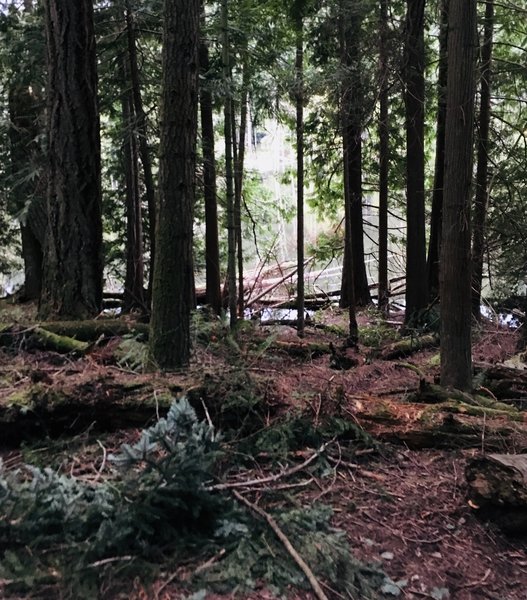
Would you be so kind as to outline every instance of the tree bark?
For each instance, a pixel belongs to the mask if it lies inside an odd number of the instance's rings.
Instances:
[[[39,183],[35,184],[35,179],[28,179],[28,170],[38,170],[40,150],[36,140],[39,133],[38,122],[43,103],[29,84],[16,84],[10,89],[8,98],[10,123],[9,132],[10,154],[10,169],[13,179],[11,190],[12,205],[17,212],[25,214],[20,219],[20,228],[24,266],[24,281],[23,300],[39,300],[42,283],[43,242],[45,237],[42,231],[38,237],[35,233],[41,224],[32,222],[36,209],[41,208],[40,195],[41,191]]]
[[[440,284],[441,312],[441,386],[469,390],[472,386],[471,329],[470,211],[473,153],[473,135],[476,41],[476,0],[451,0],[449,18],[447,108],[445,148],[445,172]]]
[[[441,0],[440,9],[439,54],[438,93],[438,100],[436,130],[436,149],[434,183],[430,231],[430,236],[427,265],[429,288],[429,296],[432,302],[439,296],[439,261],[441,246],[441,234],[445,155],[445,131],[446,109],[447,63],[448,18],[449,0]]]
[[[151,153],[148,144],[148,131],[146,114],[144,108],[141,91],[141,86],[136,47],[137,37],[133,11],[131,7],[130,0],[126,0],[125,11],[128,50],[130,70],[130,77],[135,117],[134,126],[137,132],[139,154],[143,170],[144,193],[148,210],[148,235],[150,246],[148,295],[148,303],[151,300],[156,243],[155,236],[156,219],[155,188],[152,167]]]
[[[122,106],[123,147],[123,162],[125,178],[126,198],[126,271],[124,288],[123,311],[128,312],[134,309],[145,310],[144,293],[143,242],[141,204],[139,185],[138,147],[135,131],[135,113],[132,93],[130,85],[129,69],[125,58],[122,57],[122,82],[123,86],[121,102]]]
[[[424,12],[425,0],[407,0],[405,63],[405,82],[406,86],[405,97],[407,152],[406,168],[407,172],[407,240],[406,273],[407,278],[406,295],[406,309],[405,320],[407,324],[419,316],[419,312],[426,307],[428,301],[427,290],[425,220],[424,175],[424,115],[425,89]]]
[[[200,89],[201,134],[203,159],[203,177],[205,212],[205,254],[206,276],[206,303],[211,307],[215,314],[219,315],[222,309],[219,248],[218,233],[218,222],[216,180],[216,166],[214,144],[214,132],[212,96],[206,82],[210,68],[209,63],[209,53],[205,40],[202,40],[200,46],[200,64],[201,74],[205,82]]]
[[[379,213],[378,254],[378,307],[385,314],[389,313],[388,264],[388,215],[389,137],[389,76],[387,39],[388,33],[388,19],[387,0],[380,0],[379,25],[380,40],[379,45],[379,75],[380,79],[379,104],[380,115],[379,120]]]
[[[343,132],[346,148],[343,158],[347,175],[348,204],[349,218],[346,222],[349,252],[345,248],[344,258],[341,306],[345,307],[352,301],[346,292],[351,288],[346,279],[351,277],[354,291],[354,302],[358,305],[365,306],[371,303],[371,298],[364,259],[364,237],[362,207],[362,135],[363,131],[362,114],[362,89],[359,40],[362,16],[350,13],[349,8],[344,8],[343,57],[342,55],[344,73],[343,108],[347,113]]]
[[[243,320],[244,314],[244,264],[243,241],[242,216],[242,206],[244,175],[247,122],[249,71],[247,49],[243,49],[242,82],[242,87],[240,105],[240,114],[239,137],[234,171],[235,187],[235,211],[237,251],[238,285],[238,314]]]
[[[353,252],[351,236],[351,205],[350,162],[348,158],[350,154],[350,138],[352,134],[352,128],[350,124],[350,112],[348,83],[345,78],[342,83],[341,108],[341,119],[343,152],[345,227],[345,245],[341,295],[341,306],[347,306],[349,315],[349,337],[352,344],[358,341],[358,326],[356,316],[356,304],[354,279],[355,271],[353,264],[356,257]],[[341,65],[345,68],[348,63],[347,43],[346,43],[348,23],[344,2],[340,4],[341,12],[339,21],[340,37]]]
[[[481,52],[480,98],[479,133],[477,144],[477,158],[476,183],[474,207],[472,253],[472,315],[479,320],[481,316],[481,295],[485,246],[486,221],[489,191],[488,171],[489,135],[491,112],[492,65],[494,17],[494,0],[487,0],[485,6],[484,35]]]
[[[194,287],[192,246],[193,234],[193,212],[195,196],[195,180],[199,62],[198,57],[200,0],[165,0],[163,44],[163,79],[159,185],[160,190],[157,214],[156,236],[157,244],[154,273],[150,343],[150,352],[155,363],[164,370],[187,366],[191,350],[190,329],[190,316],[194,303]]]
[[[234,200],[233,144],[232,127],[232,104],[231,99],[230,44],[228,28],[229,24],[228,7],[228,0],[221,0],[221,16],[223,33],[222,40],[223,46],[222,50],[223,76],[225,89],[224,108],[225,167],[228,243],[227,279],[228,283],[228,300],[231,328],[235,328],[237,321],[237,292],[236,269],[236,234]]]
[[[41,318],[81,319],[95,315],[102,309],[102,239],[99,116],[97,102],[97,82],[95,40],[93,25],[93,2],[86,0],[79,0],[75,3],[47,0],[45,4],[48,57],[48,221],[42,291],[39,312]]]
[[[245,155],[245,137],[247,125],[247,101],[248,69],[245,55],[242,61],[242,85],[240,107],[239,134],[237,133],[236,120],[236,108],[234,98],[231,98],[232,154],[233,164],[234,204],[235,249],[237,272],[237,313],[239,318],[243,320],[245,307],[244,292],[244,266],[243,243],[242,212],[243,178]]]
[[[299,337],[303,337],[305,328],[305,295],[304,272],[305,251],[304,246],[304,115],[304,35],[303,16],[300,10],[295,20],[296,30],[295,85],[296,117],[297,185],[297,266],[298,270],[297,289],[297,319],[298,325],[297,332]]]

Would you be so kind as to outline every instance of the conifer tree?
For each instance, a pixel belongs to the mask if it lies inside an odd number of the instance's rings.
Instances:
[[[193,251],[193,217],[194,211],[199,61],[198,57],[200,0],[165,0],[163,42],[163,80],[159,185],[159,201],[157,213],[156,236],[157,243],[154,273],[150,343],[151,356],[156,364],[164,370],[187,366],[191,350],[190,329],[190,317],[194,302]]]

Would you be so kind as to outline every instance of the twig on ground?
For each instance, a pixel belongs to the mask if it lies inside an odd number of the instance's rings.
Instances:
[[[122,556],[112,557],[100,560],[92,563],[87,566],[93,568],[97,568],[101,566],[118,562],[130,561],[134,559],[134,556],[128,555]]]
[[[206,488],[206,491],[214,491],[239,488],[245,488],[274,482],[278,480],[292,475],[302,470],[306,467],[325,451],[328,445],[334,441],[333,439],[323,444],[315,453],[314,453],[303,462],[300,464],[280,472],[274,475],[263,478],[245,481],[225,482],[212,485]]]
[[[328,598],[322,589],[320,584],[310,568],[293,546],[290,541],[278,525],[274,518],[262,508],[251,502],[241,494],[233,489],[233,493],[236,498],[265,520],[280,540],[287,551],[300,568],[307,578],[315,594],[319,600],[328,600]]]
[[[214,427],[212,421],[207,407],[205,402],[201,397],[201,403],[203,407],[208,425],[212,428]]]
[[[98,440],[97,439],[97,443],[101,448],[103,452],[103,456],[101,465],[97,472],[97,474],[94,481],[98,481],[106,465],[107,457],[107,451],[103,444]]]

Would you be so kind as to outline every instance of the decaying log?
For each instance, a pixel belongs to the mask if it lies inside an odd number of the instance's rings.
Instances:
[[[86,342],[82,341],[67,336],[59,335],[44,328],[39,326],[23,327],[17,325],[13,326],[5,327],[0,331],[0,346],[10,348],[17,350],[21,348],[27,349],[51,350],[56,352],[65,354],[70,353],[81,355],[85,353],[90,345]]]
[[[102,337],[112,337],[130,334],[145,336],[147,337],[149,332],[149,325],[128,320],[116,319],[100,320],[68,321],[45,322],[40,324],[40,326],[53,333],[64,336],[77,338],[77,340],[93,342]]]
[[[270,349],[274,348],[281,351],[285,352],[291,356],[303,358],[312,358],[326,354],[331,354],[331,350],[327,344],[321,343],[310,343],[302,341],[298,342],[289,342],[276,340],[271,344]]]
[[[487,450],[501,453],[510,447],[527,447],[527,434],[523,425],[504,413],[460,403],[456,401],[427,405],[387,398],[365,397],[353,401],[351,413],[358,424],[368,432],[372,432],[377,439],[398,445],[403,444],[411,449],[432,448],[450,449],[461,448],[480,448],[483,442]],[[518,418],[523,417],[520,412]]]
[[[457,390],[446,389],[438,385],[432,384],[421,378],[418,392],[409,395],[409,401],[430,404],[442,404],[452,412],[457,412],[467,414],[473,416],[503,416],[516,421],[524,422],[524,415],[515,407],[480,394],[471,394]]]
[[[102,321],[88,320],[86,321],[74,321],[48,322],[40,324],[27,326],[16,325],[6,325],[0,329],[0,346],[14,348],[28,348],[46,350],[50,350],[61,353],[69,353],[84,354],[90,347],[89,342],[94,342],[102,338],[121,336],[129,334],[141,335],[145,340],[148,336],[148,324],[138,323],[121,320],[108,320]]]
[[[67,336],[58,334],[41,327],[37,327],[32,330],[31,334],[33,343],[37,344],[39,348],[46,349],[65,354],[74,353],[81,355],[85,353],[89,347],[89,343]]]
[[[475,363],[475,372],[480,376],[481,382],[481,386],[489,390],[496,398],[504,400],[509,400],[520,408],[524,408],[525,399],[527,398],[527,370],[520,368],[516,368],[500,364]]]
[[[65,388],[53,382],[53,376],[48,373],[49,383],[36,383],[15,392],[0,402],[0,445],[5,447],[10,446],[17,446],[24,441],[35,438],[56,437],[64,434],[75,435],[88,429],[95,431],[110,431],[131,427],[143,427],[158,414],[165,415],[172,403],[172,394],[164,391],[155,395],[152,384],[131,376],[130,381],[121,384],[110,378],[99,378],[71,387]]]
[[[393,343],[385,347],[380,353],[379,357],[383,360],[392,360],[407,356],[417,351],[432,347],[437,346],[439,342],[437,335],[433,334],[428,334],[418,337],[409,337]]]
[[[476,510],[480,511],[483,517],[494,521],[506,531],[518,535],[527,535],[527,455],[489,454],[472,459],[466,467],[465,474],[468,485],[468,494],[471,506]]]

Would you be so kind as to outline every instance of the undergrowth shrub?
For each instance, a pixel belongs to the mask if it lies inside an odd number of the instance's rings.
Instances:
[[[133,445],[124,444],[110,459],[118,469],[110,481],[99,484],[88,483],[56,473],[48,468],[40,469],[29,466],[14,472],[0,472],[0,551],[3,555],[0,564],[0,579],[11,581],[11,586],[24,588],[38,580],[49,580],[51,573],[56,573],[58,581],[68,581],[79,598],[78,583],[94,578],[93,585],[97,585],[99,572],[89,565],[105,559],[125,556],[138,557],[147,562],[158,560],[165,552],[201,543],[212,535],[218,520],[233,511],[233,504],[223,496],[207,491],[205,483],[211,480],[214,466],[220,455],[217,437],[212,427],[198,420],[187,399],[173,403],[167,416],[143,432],[138,442]],[[93,597],[94,589],[88,585],[88,597]]]
[[[229,439],[242,437],[262,428],[269,414],[269,407],[265,400],[263,392],[258,381],[253,378],[248,371],[242,368],[231,368],[220,372],[213,372],[205,373],[203,377],[203,384],[197,391],[199,397],[195,399],[198,407],[202,399],[205,404],[214,423],[218,423],[221,429]]]
[[[299,550],[316,575],[325,579],[348,598],[365,600],[377,597],[374,592],[385,581],[385,575],[378,569],[366,566],[353,558],[344,532],[331,526],[332,509],[326,506],[320,505],[314,507],[277,510],[273,516],[294,547]],[[255,522],[246,536],[241,538],[226,558],[205,573],[201,578],[203,582],[217,591],[226,593],[234,589],[249,591],[262,582],[277,596],[290,585],[309,590],[309,582],[275,536],[271,534],[262,522]]]
[[[254,455],[262,454],[274,458],[284,458],[291,452],[308,447],[317,448],[322,444],[332,439],[350,442],[358,448],[377,448],[377,442],[363,429],[355,423],[342,417],[331,415],[325,416],[319,423],[315,425],[312,415],[301,412],[288,414],[256,432],[255,434],[241,441],[240,446],[247,455]]]
[[[34,597],[89,599],[99,597],[114,598],[129,589],[135,579],[152,579],[160,569],[175,569],[179,560],[206,555],[225,555],[216,565],[202,572],[196,584],[217,590],[250,589],[262,581],[278,592],[289,585],[308,586],[304,576],[265,522],[234,501],[228,489],[214,489],[220,467],[230,469],[237,450],[227,453],[213,427],[199,419],[186,398],[173,403],[166,417],[144,431],[135,444],[125,444],[109,459],[114,468],[106,480],[85,481],[61,474],[49,468],[38,468],[27,465],[15,471],[7,471],[0,466],[0,594],[3,598]],[[346,591],[351,598],[374,598],[373,592],[384,580],[383,573],[360,564],[351,556],[344,533],[331,527],[331,510],[323,506],[289,509],[275,499],[273,513],[275,520],[311,566],[317,576]],[[307,425],[298,423],[298,432]]]

